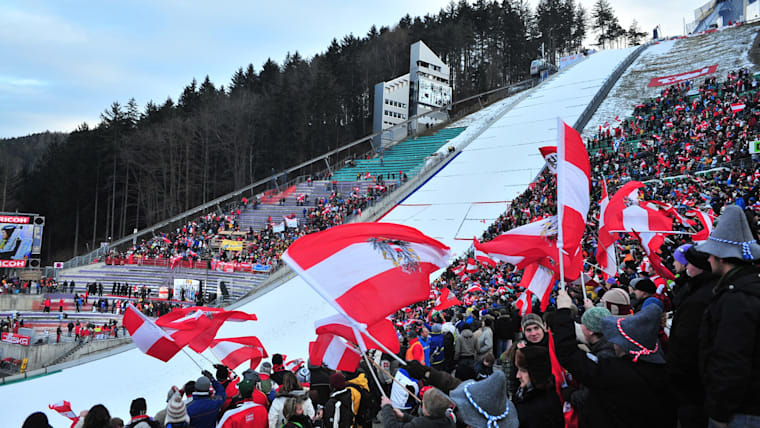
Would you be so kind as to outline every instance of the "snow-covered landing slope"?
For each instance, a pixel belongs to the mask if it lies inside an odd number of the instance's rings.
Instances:
[[[613,119],[618,115],[622,118],[629,116],[633,111],[634,105],[657,95],[666,87],[647,87],[649,81],[653,78],[673,75],[717,64],[718,68],[715,74],[720,80],[724,79],[727,72],[743,67],[751,69],[756,68],[747,55],[760,27],[757,23],[724,29],[723,31],[661,42],[646,49],[623,74],[586,126],[583,133],[584,138],[593,136],[600,125],[607,121],[614,125]],[[704,77],[696,79],[701,81]]]
[[[543,165],[536,147],[555,143],[557,115],[569,123],[574,122],[609,74],[631,50],[600,52],[557,76],[537,89],[479,136],[450,164],[408,199],[404,205],[392,211],[385,219],[420,228],[423,232],[442,239],[456,250],[468,246],[470,242],[454,240],[459,236],[467,238],[480,234],[490,222],[506,209],[505,202],[483,203],[508,200],[524,190]],[[45,411],[54,426],[68,426],[67,420],[47,408],[48,404],[67,399],[78,412],[101,402],[116,416],[128,421],[130,400],[145,396],[151,416],[165,407],[166,393],[170,387],[198,377],[201,371],[189,357],[181,352],[166,364],[145,355],[134,348],[122,353],[71,368],[43,377],[0,387],[0,412],[3,416],[3,426],[16,427],[33,411]],[[259,322],[226,323],[220,331],[219,337],[257,335],[269,352],[286,354],[290,358],[307,357],[308,342],[314,339],[313,322],[334,312],[298,277],[237,309],[258,314]],[[207,369],[212,365],[189,350],[190,354]],[[495,115],[483,114],[475,121],[490,121]],[[494,110],[508,107],[510,100],[506,100]]]
[[[556,118],[560,117],[569,124],[573,124],[611,73],[634,49],[604,51],[593,55],[537,88],[487,129],[463,150],[459,156],[384,217],[381,221],[407,224],[449,245],[457,255],[471,245],[473,236],[477,236],[505,210],[510,200],[526,189],[543,166],[544,160],[539,156],[538,147],[556,144]]]

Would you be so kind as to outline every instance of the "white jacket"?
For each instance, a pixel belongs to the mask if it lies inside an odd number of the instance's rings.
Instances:
[[[280,428],[286,421],[283,415],[283,407],[288,398],[292,398],[292,396],[281,396],[275,398],[272,402],[268,412],[269,428]],[[308,395],[305,395],[305,400],[303,403],[304,414],[313,420],[315,416],[315,411],[312,403]]]

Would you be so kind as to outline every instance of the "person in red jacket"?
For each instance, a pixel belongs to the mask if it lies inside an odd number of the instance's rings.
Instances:
[[[410,329],[407,335],[409,342],[408,347],[405,358],[408,361],[416,360],[417,361],[424,365],[425,363],[424,350],[423,346],[420,342],[415,330]]]
[[[238,383],[240,379],[236,375],[232,378],[229,377],[229,371],[227,367],[221,364],[217,364],[214,366],[216,369],[216,378],[222,385],[225,389],[226,399],[223,407],[222,408],[223,410],[229,407],[233,397],[238,394]]]
[[[246,380],[238,384],[238,388],[243,400],[238,403],[237,407],[227,410],[222,416],[216,428],[268,428],[268,413],[265,406],[255,403],[252,396],[254,388],[253,382]]]
[[[48,296],[44,302],[44,307],[43,312],[49,313],[50,312],[51,302],[50,298]]]

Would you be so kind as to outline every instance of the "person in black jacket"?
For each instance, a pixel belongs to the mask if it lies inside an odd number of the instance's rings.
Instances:
[[[700,324],[705,310],[712,296],[712,290],[718,278],[712,274],[707,254],[699,252],[692,245],[684,253],[687,262],[686,269],[687,281],[679,288],[676,300],[678,304],[671,325],[669,347],[666,357],[669,374],[674,394],[678,402],[678,418],[682,428],[706,427],[708,422],[704,407],[704,387],[700,379],[698,361]]]
[[[592,359],[577,347],[575,329],[570,310],[572,300],[566,291],[560,291],[556,301],[558,309],[553,321],[553,330],[557,356],[561,365],[571,373],[574,378],[589,388],[589,395],[586,405],[589,421],[588,426],[601,428],[614,427],[653,427],[671,428],[676,425],[675,409],[672,404],[664,357],[657,338],[662,313],[661,302],[654,298],[645,303],[639,313],[625,318],[612,316],[602,319],[602,332],[606,339],[615,345],[617,358]]]
[[[565,424],[562,405],[556,392],[551,369],[551,364],[548,349],[542,346],[531,346],[518,349],[515,355],[515,361],[518,369],[517,374],[520,384],[514,399],[515,404],[521,428],[563,428]]]
[[[703,319],[700,332],[699,363],[706,394],[705,407],[711,426],[760,426],[760,401],[757,397],[760,387],[760,269],[750,263],[760,259],[760,248],[751,231],[742,209],[733,204],[724,208],[716,226],[707,241],[697,246],[697,250],[709,254],[709,260],[713,273],[720,276]]]

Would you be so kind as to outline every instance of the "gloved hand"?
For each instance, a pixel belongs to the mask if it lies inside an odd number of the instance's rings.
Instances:
[[[430,371],[430,368],[422,364],[419,361],[414,360],[408,361],[405,368],[411,377],[418,380],[422,380],[426,378],[426,374]]]
[[[211,373],[207,370],[203,370],[201,373],[202,375],[206,377],[211,381],[213,382],[215,379]]]

